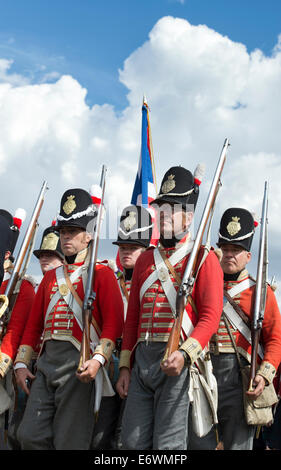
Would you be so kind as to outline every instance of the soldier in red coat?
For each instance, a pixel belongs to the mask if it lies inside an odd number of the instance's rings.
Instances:
[[[122,440],[124,449],[158,449],[185,450],[187,445],[187,426],[190,403],[188,394],[189,382],[189,367],[200,355],[218,326],[222,305],[222,272],[217,258],[213,250],[209,253],[201,267],[192,294],[194,304],[187,304],[183,325],[181,343],[178,350],[172,353],[163,364],[162,360],[174,320],[175,294],[179,286],[177,279],[183,275],[193,244],[190,233],[190,227],[199,192],[198,184],[191,172],[182,167],[172,167],[164,176],[159,194],[154,202],[158,205],[160,216],[160,245],[156,248],[150,248],[138,258],[134,270],[126,320],[124,330],[120,364],[120,376],[117,385],[121,397],[127,399],[122,422]],[[173,266],[176,274],[169,272],[163,259],[168,259]]]
[[[15,398],[15,390],[13,376],[13,365],[27,319],[30,313],[35,296],[35,280],[30,276],[25,275],[16,285],[14,291],[15,298],[13,306],[10,305],[9,318],[8,323],[2,326],[0,350],[0,395],[1,421],[5,422],[5,430],[7,433],[9,447],[14,447],[14,435],[15,423],[19,408],[18,403],[20,401]],[[10,279],[13,268],[14,252],[19,235],[21,226],[25,212],[21,210],[17,210],[14,217],[8,211],[1,209],[0,211],[1,215],[6,221],[9,228],[9,243],[6,247],[3,266],[4,270],[4,278],[0,290],[0,295],[4,295]]]
[[[17,353],[23,331],[35,297],[35,281],[29,276],[25,276],[18,286],[14,289],[18,291],[16,299],[11,313],[9,322],[2,335],[0,350],[0,376],[4,377],[11,368]],[[5,210],[1,210],[0,212],[7,221],[10,229],[10,241],[5,253],[4,260],[4,278],[0,290],[0,295],[4,294],[13,270],[13,255],[19,235],[22,221]]]
[[[225,300],[223,312],[218,330],[211,340],[210,347],[214,372],[218,383],[218,413],[220,436],[225,450],[252,450],[255,428],[246,423],[244,412],[242,379],[234,345],[236,345],[242,366],[249,364],[251,360],[251,341],[250,324],[255,294],[255,281],[248,271],[247,266],[251,259],[251,247],[256,225],[252,214],[244,208],[230,208],[225,211],[221,219],[219,231],[218,245],[222,253],[221,264],[224,274],[224,290],[228,296]],[[272,288],[268,284],[266,305],[261,334],[261,343],[258,350],[258,363],[256,375],[254,382],[255,390],[246,392],[254,401],[262,392],[267,384],[272,383],[281,360],[281,320],[279,308]],[[210,435],[203,438],[202,445],[206,448],[215,448],[214,434]],[[240,316],[235,308],[235,304],[240,308]]]
[[[41,242],[39,248],[33,251],[33,253],[39,261],[40,267],[43,275],[51,269],[57,268],[63,263],[64,259],[64,255],[61,249],[59,234],[56,229],[54,225],[50,225],[52,226],[46,228],[43,233]]]
[[[97,263],[94,277],[93,290],[96,295],[93,304],[91,335],[91,359],[83,364],[83,373],[77,373],[82,335],[81,305],[79,299],[83,301],[85,284],[87,276],[88,256],[92,230],[88,227],[95,222],[97,211],[89,193],[81,189],[72,189],[65,192],[62,197],[57,227],[60,233],[61,245],[67,264],[46,273],[38,289],[34,305],[24,332],[16,361],[28,365],[34,349],[43,330],[42,348],[38,358],[36,375],[31,387],[24,416],[18,432],[18,437],[23,450],[28,449],[87,450],[90,446],[95,420],[95,414],[98,410],[101,397],[114,393],[107,374],[107,366],[114,348],[116,339],[121,336],[123,325],[123,305],[117,282],[111,269],[101,263]],[[27,369],[18,369],[16,373],[21,387],[27,389],[23,372]],[[69,288],[68,279],[73,287]]]

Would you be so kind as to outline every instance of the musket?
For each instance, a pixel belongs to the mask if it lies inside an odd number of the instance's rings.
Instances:
[[[214,208],[215,202],[221,183],[221,176],[226,158],[227,151],[229,144],[229,140],[225,139],[213,179],[205,206],[194,242],[193,247],[188,260],[180,286],[177,292],[176,300],[175,317],[172,329],[170,333],[163,360],[164,361],[169,357],[171,353],[178,349],[182,327],[183,315],[187,301],[192,292],[196,277],[196,268],[198,265],[200,249],[201,249],[203,236],[211,214]]]
[[[1,340],[10,319],[11,313],[17,297],[18,290],[16,287],[21,277],[21,271],[27,252],[30,251],[30,246],[34,240],[35,231],[37,230],[39,216],[43,205],[46,191],[48,189],[46,180],[42,186],[35,206],[28,226],[18,253],[11,276],[6,287],[4,295],[0,299],[2,303],[0,307],[0,338]],[[25,263],[24,270],[25,272],[27,263]],[[30,255],[28,253],[28,260]]]
[[[90,244],[90,258],[87,275],[87,279],[82,309],[83,331],[80,353],[79,364],[76,372],[80,373],[83,371],[83,364],[90,359],[90,329],[92,321],[93,304],[96,297],[96,292],[94,292],[93,287],[98,248],[100,230],[103,214],[103,205],[105,188],[106,174],[106,168],[103,164],[100,184],[101,190],[101,201],[98,207],[96,223],[92,233],[93,238]]]
[[[267,230],[268,220],[267,216],[268,210],[268,184],[266,180],[264,187],[264,191],[260,229],[259,253],[258,255],[257,270],[254,305],[251,326],[251,342],[252,346],[251,353],[251,360],[249,384],[249,391],[254,391],[253,382],[256,375],[257,361],[257,356],[260,337],[266,304],[267,290],[268,259],[267,234]]]

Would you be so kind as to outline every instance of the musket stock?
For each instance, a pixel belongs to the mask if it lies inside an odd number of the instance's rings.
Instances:
[[[78,372],[80,372],[81,373],[83,369],[83,365],[86,361],[90,359],[90,332],[91,320],[92,316],[91,314],[91,310],[87,309],[84,313],[83,320],[83,333],[81,345],[81,350],[78,368]]]
[[[266,305],[267,287],[267,269],[268,265],[267,252],[267,227],[268,221],[267,217],[268,207],[268,183],[265,181],[260,230],[259,254],[258,256],[257,271],[255,293],[254,306],[251,327],[251,344],[252,342],[249,387],[249,391],[253,391],[253,382],[256,375],[257,361],[258,348],[264,314]]]
[[[185,295],[183,292],[181,295],[177,296],[176,303],[176,318],[173,324],[172,330],[171,330],[165,351],[165,353],[162,362],[164,361],[169,357],[171,353],[178,349],[178,347],[180,339],[181,331],[181,327],[183,319],[183,315],[185,307]]]
[[[100,184],[102,191],[101,201],[98,209],[97,220],[94,231],[92,241],[89,248],[90,250],[90,260],[88,268],[87,279],[85,290],[85,294],[82,309],[83,329],[79,362],[77,372],[80,373],[84,371],[83,366],[86,361],[90,359],[90,345],[91,341],[90,336],[90,331],[92,320],[92,313],[93,305],[96,295],[96,294],[93,290],[94,275],[98,249],[99,237],[103,213],[103,205],[105,188],[106,168],[103,164]]]
[[[190,255],[186,266],[181,285],[177,291],[175,319],[169,337],[163,360],[163,361],[173,352],[178,349],[180,338],[182,325],[183,315],[188,298],[191,295],[196,277],[196,268],[198,267],[199,257],[203,237],[210,215],[213,210],[220,185],[221,184],[220,180],[223,169],[225,163],[227,150],[229,145],[229,140],[225,139],[213,179],[205,206]]]

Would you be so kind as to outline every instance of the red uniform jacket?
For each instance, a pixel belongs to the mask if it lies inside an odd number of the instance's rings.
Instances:
[[[264,376],[271,383],[281,360],[281,317],[277,302],[272,288],[268,285],[266,305],[262,327],[260,341],[264,349],[264,356],[262,362],[258,355],[258,362],[260,363],[259,374]],[[255,285],[252,286],[233,298],[239,305],[248,318],[251,319],[254,305],[255,293]],[[251,346],[239,331],[232,328],[232,332],[235,338],[238,349],[244,357],[250,360],[251,354]],[[247,270],[243,270],[237,281],[224,282],[224,288],[228,290],[249,277]],[[225,342],[222,337],[225,332],[222,324],[218,334],[219,340],[222,346],[228,342],[230,343],[230,338],[225,337]]]
[[[21,340],[23,332],[35,298],[35,291],[33,286],[30,281],[24,279],[21,284],[20,290],[9,321],[6,332],[1,345],[1,357],[0,368],[2,375],[4,375],[15,359]],[[9,280],[5,280],[2,284],[0,290],[0,294],[4,294]]]
[[[29,363],[32,351],[35,349],[43,331],[43,342],[50,339],[69,341],[73,343],[76,348],[79,350],[82,338],[82,331],[69,307],[65,304],[63,298],[58,302],[49,314],[46,325],[44,325],[46,312],[51,298],[58,288],[56,278],[56,268],[45,274],[43,279],[38,289],[33,307],[22,338],[21,345],[15,362],[20,362]],[[94,352],[103,355],[106,360],[109,360],[115,343],[116,338],[121,336],[123,327],[123,304],[119,288],[113,272],[110,268],[101,264],[96,264],[93,289],[96,294],[96,298],[93,304],[93,318],[97,325],[99,332],[100,342]],[[84,291],[82,279],[80,276],[73,285],[82,301],[84,297]],[[72,265],[67,265],[69,275],[83,263],[76,263]]]
[[[153,253],[153,247],[142,254],[137,261],[134,269],[127,314],[124,330],[120,366],[130,367],[130,354],[137,342],[145,340],[145,333],[149,329],[150,341],[167,341],[174,321],[170,308],[159,279],[147,290],[140,303],[140,289],[146,279],[155,268]],[[208,255],[199,271],[193,290],[192,295],[198,314],[193,310],[189,303],[186,308],[192,321],[194,328],[190,336],[181,346],[189,355],[193,363],[204,349],[213,333],[217,330],[223,305],[223,273],[216,255],[212,250]],[[175,265],[175,269],[182,278],[189,255],[187,255],[182,261]],[[167,248],[164,252],[168,258],[175,250]],[[178,286],[171,275],[176,291]]]

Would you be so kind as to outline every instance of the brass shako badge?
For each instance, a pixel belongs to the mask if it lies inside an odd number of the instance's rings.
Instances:
[[[51,226],[46,228],[43,233],[41,242],[39,248],[34,250],[33,253],[39,260],[40,256],[40,255],[47,251],[48,252],[54,252],[54,255],[58,256],[59,258],[64,259],[64,255],[62,251],[60,242],[59,233],[56,229],[54,225]]]
[[[176,186],[175,177],[175,175],[171,174],[169,174],[167,180],[164,181],[161,188],[162,193],[167,194],[167,193],[172,191]]]
[[[70,214],[75,210],[76,206],[76,203],[74,199],[76,197],[73,195],[69,195],[71,196],[67,196],[67,199],[63,206],[63,210],[67,216],[68,215]]]
[[[58,234],[57,234],[53,232],[49,232],[48,234],[43,237],[43,240],[41,246],[41,250],[46,250],[51,251],[56,250],[59,238]]]
[[[127,244],[131,244],[138,245],[142,246],[146,248],[149,246],[152,234],[153,226],[152,218],[150,213],[147,209],[142,206],[138,206],[132,204],[124,208],[121,215],[120,220],[118,231],[118,239],[112,243],[118,245]]]
[[[232,221],[228,223],[227,227],[226,228],[229,234],[232,236],[236,235],[241,229],[241,226],[239,222],[240,218],[238,217],[232,217]]]

